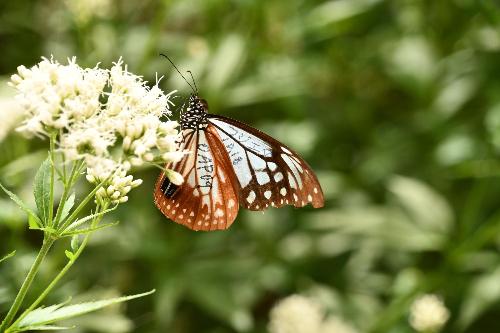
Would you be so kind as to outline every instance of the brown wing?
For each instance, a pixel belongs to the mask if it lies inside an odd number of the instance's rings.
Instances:
[[[270,206],[280,207],[287,204],[302,207],[310,203],[315,208],[324,207],[324,198],[322,190],[316,176],[307,163],[295,152],[278,141],[264,133],[243,123],[226,117],[210,115],[209,122],[214,125],[228,154],[240,187],[239,194],[241,205],[250,210],[262,210]]]
[[[154,196],[155,203],[165,216],[177,223],[182,224],[193,230],[201,230],[206,231],[227,229],[233,222],[236,217],[239,208],[238,185],[229,159],[219,136],[214,127],[210,125],[205,130],[185,130],[184,135],[184,149],[191,152],[176,164],[168,164],[166,168],[174,170],[183,175],[184,183],[179,186],[172,184],[163,172],[157,180]]]

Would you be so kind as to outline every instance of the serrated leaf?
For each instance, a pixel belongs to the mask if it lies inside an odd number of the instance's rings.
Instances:
[[[24,203],[17,195],[10,191],[1,184],[0,183],[0,187],[10,198],[12,200],[25,212],[37,223],[39,227],[42,227],[42,223],[40,219],[35,212]]]
[[[41,165],[37,172],[35,176],[33,187],[33,191],[37,208],[41,219],[46,226],[49,218],[49,210],[53,208],[50,207],[50,197],[51,163],[48,157]]]
[[[38,308],[30,312],[21,320],[17,326],[12,329],[16,330],[25,330],[30,327],[38,327],[44,325],[49,325],[56,322],[74,317],[98,310],[111,305],[124,302],[149,295],[155,292],[154,290],[140,294],[92,302],[80,303],[81,304],[68,305],[60,304],[42,308]]]
[[[10,253],[4,256],[4,257],[0,259],[0,263],[14,256],[16,252],[15,250]]]
[[[64,205],[61,214],[60,221],[64,221],[65,219],[68,215],[70,211],[73,207],[75,202],[75,193],[72,193],[68,198],[66,202],[64,203],[60,203]]]

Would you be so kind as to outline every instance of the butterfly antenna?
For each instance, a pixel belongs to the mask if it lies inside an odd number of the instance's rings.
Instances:
[[[187,80],[181,72],[173,62],[168,56],[162,53],[160,53],[160,56],[162,56],[166,58],[172,65],[175,69],[185,81],[190,87],[193,91],[193,92],[198,93],[198,91],[197,89],[195,90],[188,80]]]
[[[198,93],[198,89],[192,73],[190,70],[186,71],[190,74],[192,81],[195,87],[197,93]]]

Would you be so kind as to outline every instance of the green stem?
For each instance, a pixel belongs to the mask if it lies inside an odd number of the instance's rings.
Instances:
[[[54,162],[55,164],[54,155],[55,145],[56,133],[51,133],[50,138],[50,151],[49,151],[51,163],[50,185],[50,189],[49,210],[48,223],[52,228],[53,224],[53,218],[54,196],[54,187],[55,173],[55,169]]]
[[[55,240],[47,236],[44,239],[42,246],[24,281],[9,311],[0,326],[0,332],[4,332],[11,322],[19,310],[28,291],[39,269],[42,262],[48,253]]]
[[[84,238],[77,250],[72,257],[58,274],[39,296],[23,313],[10,327],[15,327],[27,314],[35,309],[47,296],[72,266],[81,254],[85,248],[88,243],[90,236],[89,232]],[[91,223],[91,227],[96,227],[102,219],[102,215],[96,217]],[[107,205],[105,205],[99,209],[101,212],[107,210]],[[8,333],[9,329],[5,332]]]
[[[73,212],[66,220],[65,222],[58,230],[64,231],[73,221],[77,216],[79,213],[87,204],[94,196],[96,192],[100,189],[107,180],[107,179],[97,185],[83,200]]]
[[[63,181],[64,185],[64,189],[54,220],[54,228],[57,229],[58,225],[59,224],[63,209],[65,205],[70,192],[70,190],[74,184],[77,178],[78,172],[80,167],[80,163],[79,162],[75,162],[71,171],[68,181],[67,182],[65,178]]]

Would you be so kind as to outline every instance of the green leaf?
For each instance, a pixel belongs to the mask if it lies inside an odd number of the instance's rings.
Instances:
[[[0,188],[18,205],[21,209],[27,213],[38,226],[40,228],[43,226],[41,221],[37,214],[15,194],[7,189],[1,184],[0,183]]]
[[[92,302],[88,302],[71,305],[60,304],[47,307],[38,308],[30,312],[18,323],[16,327],[10,329],[14,331],[23,331],[37,327],[45,326],[63,320],[78,316],[101,309],[110,305],[124,302],[149,295],[155,292],[154,290],[140,294]]]
[[[117,221],[113,223],[110,223],[95,227],[91,228],[83,229],[79,229],[71,231],[68,231],[61,234],[63,236],[73,236],[83,234],[91,233],[98,230],[109,227],[117,225],[120,222],[118,221]]]
[[[61,214],[60,221],[64,221],[65,219],[68,215],[70,211],[73,207],[75,202],[75,193],[72,193],[68,198],[66,202],[62,203],[63,207]]]
[[[12,252],[8,254],[2,258],[0,259],[0,263],[14,256],[16,252],[17,251],[12,251]]]
[[[51,163],[48,157],[41,165],[36,174],[34,181],[34,194],[35,200],[38,210],[40,217],[44,223],[44,226],[48,224],[50,205],[50,197],[51,167]]]
[[[72,251],[75,252],[78,250],[79,246],[79,235],[74,235],[71,240],[71,243],[70,243]]]
[[[37,326],[23,327],[24,328],[14,330],[13,332],[33,331],[34,330],[63,330],[72,329],[76,328],[74,326],[70,327],[59,326],[45,325],[39,325],[41,326]]]
[[[29,229],[39,230],[43,227],[42,226],[38,224],[38,222],[32,215],[28,215],[28,219]]]
[[[67,227],[66,230],[71,230],[93,219],[93,218],[101,216],[110,212],[116,209],[117,207],[118,206],[114,206],[114,207],[103,211],[99,213],[95,213],[85,217],[77,220]],[[68,234],[70,233],[65,233]]]

